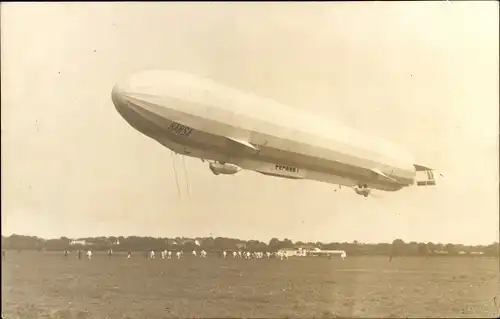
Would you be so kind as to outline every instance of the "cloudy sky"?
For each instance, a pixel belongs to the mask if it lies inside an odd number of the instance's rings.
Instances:
[[[418,2],[246,3],[3,3],[1,13],[2,61],[2,234],[19,233],[46,237],[116,235],[183,236],[222,236],[267,240],[274,236],[300,240],[380,242],[401,238],[405,240],[483,244],[498,240],[498,68],[498,3],[492,2]],[[131,128],[116,112],[109,96],[114,83],[132,72],[152,68],[168,68],[209,76],[225,84],[271,98],[347,124],[363,132],[384,137],[411,150],[419,162],[440,169],[445,176],[435,188],[409,188],[396,193],[383,193],[377,198],[366,199],[347,189],[335,194],[334,186],[317,182],[281,180],[246,171],[233,176],[214,176],[200,160],[172,158],[170,151]],[[181,190],[178,195],[174,164]]]

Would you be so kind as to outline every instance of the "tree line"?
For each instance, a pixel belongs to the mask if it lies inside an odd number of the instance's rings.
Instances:
[[[292,241],[286,238],[282,240],[273,237],[268,243],[257,240],[244,240],[222,237],[189,238],[181,237],[172,238],[142,237],[135,236],[125,237],[97,237],[81,238],[76,241],[66,237],[61,237],[57,239],[45,239],[34,236],[27,236],[14,234],[8,237],[1,237],[2,249],[23,251],[21,250],[56,251],[84,249],[90,248],[95,251],[105,250],[122,251],[170,250],[177,251],[182,250],[187,251],[203,249],[207,251],[237,250],[252,251],[266,251],[275,252],[281,249],[295,249],[300,248],[311,249],[318,248],[324,250],[344,250],[350,255],[421,256],[442,255],[458,255],[499,256],[499,242],[488,245],[478,245],[474,246],[448,243],[447,244],[427,242],[428,243],[406,242],[399,238],[390,243],[379,243],[375,244],[361,243],[357,241],[349,242],[335,242],[329,243]]]

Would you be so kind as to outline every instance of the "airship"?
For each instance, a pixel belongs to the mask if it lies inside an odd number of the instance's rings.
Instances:
[[[420,186],[436,185],[434,169],[415,163],[412,154],[381,138],[361,133],[340,123],[330,121],[322,117],[249,92],[244,92],[202,76],[171,70],[145,70],[130,75],[113,86],[111,96],[115,109],[131,127],[176,153],[203,160],[214,175],[230,175],[246,170],[280,178],[317,181],[352,188],[357,194],[368,197],[373,190],[392,192],[415,185]]]

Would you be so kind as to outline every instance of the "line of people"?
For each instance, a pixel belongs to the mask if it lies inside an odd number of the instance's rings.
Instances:
[[[161,250],[160,253],[161,259],[172,259],[173,251],[167,250]],[[151,251],[146,252],[146,259],[155,259],[155,251],[153,250],[149,250]],[[183,251],[179,251],[175,252],[176,259],[180,259],[181,257],[184,253]],[[129,252],[128,258],[130,258],[131,254]],[[206,257],[206,253],[205,251],[205,255]]]
[[[91,260],[92,258],[92,252],[89,248],[85,253],[86,256],[88,260]],[[83,250],[80,249],[76,251],[77,258],[80,260],[82,259]],[[69,251],[67,250],[64,251],[64,256],[67,257],[68,257],[69,253]]]
[[[275,253],[269,252],[251,252],[233,251],[232,254],[232,258],[235,259],[260,259],[264,258],[264,254],[267,258],[267,259],[278,258],[282,260],[287,259],[288,259],[288,255],[284,252],[283,251],[273,252]],[[228,255],[227,251],[224,250],[222,253],[222,258],[227,260],[228,256]]]
[[[268,259],[274,258],[283,260],[288,259],[288,255],[284,252],[280,251],[272,253],[273,252],[254,252],[232,251],[232,259],[260,259],[264,258],[264,254]],[[171,260],[174,252],[169,250],[161,250],[160,255],[161,259],[166,259]],[[150,250],[146,252],[145,257],[147,259],[155,259],[156,255],[155,250]],[[85,253],[88,260],[92,260],[92,252],[89,248]],[[179,259],[183,256],[184,252],[183,250],[175,252],[176,259]],[[83,250],[80,249],[76,251],[77,258],[80,260],[82,259]],[[200,258],[207,258],[207,253],[205,250],[201,250],[199,254]],[[228,253],[225,249],[222,253],[222,259],[228,259]],[[113,254],[112,249],[109,249],[107,254],[110,259]],[[129,259],[133,256],[130,250],[127,254],[127,259]],[[196,258],[198,255],[197,251],[193,249],[192,254]],[[64,252],[65,257],[68,257],[70,251],[66,250]]]

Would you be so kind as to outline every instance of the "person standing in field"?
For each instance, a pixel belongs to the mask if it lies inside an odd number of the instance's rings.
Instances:
[[[108,258],[110,259],[112,256],[112,251],[111,247],[108,251]]]
[[[77,254],[78,259],[81,260],[81,255],[82,253],[81,249],[78,249]]]
[[[87,256],[88,260],[91,260],[92,256],[92,253],[90,249],[87,251]]]
[[[131,257],[131,252],[128,252],[127,257],[127,259],[130,259]]]
[[[69,253],[67,249],[65,249],[64,254],[65,258],[69,257],[68,256],[68,252]]]
[[[347,257],[346,252],[342,252],[341,255],[342,260],[343,260]]]
[[[6,258],[6,251],[4,248],[2,251],[2,258],[5,262]]]

